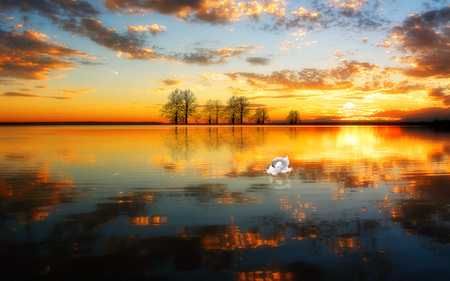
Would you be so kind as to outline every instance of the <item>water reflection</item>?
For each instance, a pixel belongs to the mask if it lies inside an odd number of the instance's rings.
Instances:
[[[423,128],[380,127],[31,127],[10,130],[0,129],[0,256],[0,278],[16,279],[41,276],[47,280],[77,280],[84,278],[175,280],[370,280],[445,280],[448,276],[450,229],[449,223],[450,185],[450,139],[448,134],[434,132]],[[272,158],[288,155],[294,171],[286,175],[270,176],[265,172]]]

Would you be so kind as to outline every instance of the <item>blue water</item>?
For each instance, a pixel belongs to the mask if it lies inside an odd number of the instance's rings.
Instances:
[[[0,127],[0,278],[8,280],[39,278],[50,280],[108,279],[117,280],[400,280],[449,280],[450,272],[450,215],[450,134],[419,127],[269,127],[80,126]],[[266,171],[273,158],[289,156],[292,172],[276,176],[268,175]]]

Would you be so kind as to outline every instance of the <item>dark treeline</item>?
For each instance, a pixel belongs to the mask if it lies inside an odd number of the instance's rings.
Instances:
[[[347,126],[351,125],[360,126],[418,126],[432,128],[437,131],[450,132],[450,120],[446,119],[438,119],[433,121],[330,121],[326,122],[320,121],[302,121],[300,124],[308,126],[339,126],[343,125]],[[167,125],[167,123],[161,122],[145,122],[117,121],[119,122],[111,121],[43,121],[36,122],[26,121],[24,122],[0,122],[0,126],[46,126],[53,125],[58,126],[65,125],[84,126],[97,125],[102,126],[107,125],[111,125],[115,126],[120,125]],[[278,122],[273,122],[265,125],[282,125],[293,126],[290,122],[280,121]],[[256,120],[253,124],[258,124]],[[226,123],[220,123],[226,125]],[[210,124],[214,125],[215,123]],[[263,125],[261,122],[260,125]]]

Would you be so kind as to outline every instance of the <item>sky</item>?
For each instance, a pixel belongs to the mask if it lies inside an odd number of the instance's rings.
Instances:
[[[224,104],[233,95],[246,96],[252,111],[262,106],[268,109],[271,122],[285,120],[290,110],[298,110],[303,121],[357,120],[428,120],[450,118],[450,0],[419,1],[411,0],[316,0],[295,1],[275,0],[101,0],[90,1],[71,0],[1,0],[0,8],[0,122],[49,121],[169,121],[160,117],[160,107],[167,102],[167,95],[176,88],[194,91],[201,111],[208,100],[219,100]]]

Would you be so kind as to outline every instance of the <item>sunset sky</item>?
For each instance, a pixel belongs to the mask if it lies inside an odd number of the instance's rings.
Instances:
[[[159,110],[167,100],[167,95],[176,88],[193,90],[201,106],[211,99],[225,101],[233,95],[244,95],[249,99],[251,108],[267,107],[272,121],[285,119],[291,109],[299,110],[302,120],[426,120],[450,118],[450,0],[319,0],[297,1],[271,0],[108,0],[86,1],[64,0],[1,0],[0,8],[0,122],[29,121],[168,121],[161,118]],[[356,107],[343,105],[352,102]]]

